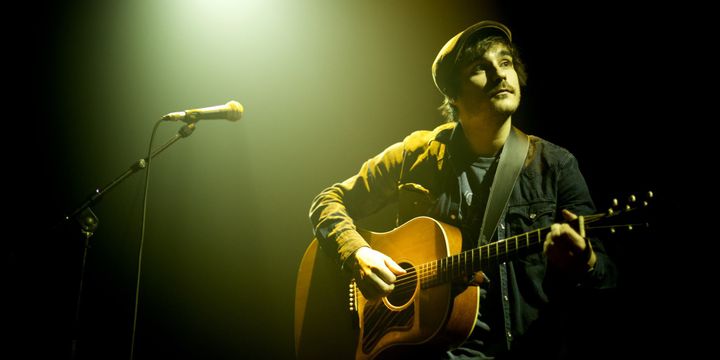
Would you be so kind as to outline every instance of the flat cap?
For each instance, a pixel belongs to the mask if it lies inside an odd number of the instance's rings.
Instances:
[[[460,57],[467,44],[473,43],[477,40],[490,36],[497,35],[503,36],[512,42],[512,38],[510,30],[504,25],[498,22],[489,20],[485,20],[470,26],[450,39],[441,49],[435,59],[432,66],[432,73],[434,82],[436,86],[443,95],[450,97],[454,97],[452,84],[455,72],[457,68]]]

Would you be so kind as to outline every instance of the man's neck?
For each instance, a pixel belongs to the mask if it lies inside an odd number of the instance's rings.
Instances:
[[[490,157],[496,156],[505,143],[512,127],[511,122],[511,115],[504,119],[490,119],[478,117],[471,117],[461,118],[464,133],[471,148],[475,154],[479,156]]]

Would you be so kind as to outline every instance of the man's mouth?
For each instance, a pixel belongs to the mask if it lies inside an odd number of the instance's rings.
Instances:
[[[508,88],[499,88],[501,89],[497,89],[491,92],[491,96],[493,97],[499,94],[506,93],[513,93],[512,89]]]

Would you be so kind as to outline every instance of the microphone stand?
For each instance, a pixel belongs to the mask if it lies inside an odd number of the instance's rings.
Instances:
[[[104,195],[131,175],[147,167],[148,158],[141,158],[133,163],[128,169],[105,186],[97,189],[77,208],[64,217],[64,223],[74,220],[80,227],[81,234],[83,235],[83,253],[81,263],[79,287],[77,293],[75,311],[73,325],[73,336],[71,350],[71,359],[75,360],[77,353],[76,351],[79,331],[79,320],[84,277],[86,265],[87,256],[90,240],[99,224],[99,220],[90,207],[99,201]],[[153,151],[149,158],[154,158],[169,147],[182,138],[186,138],[192,134],[196,127],[194,122],[190,122],[182,127],[173,137],[164,144]]]

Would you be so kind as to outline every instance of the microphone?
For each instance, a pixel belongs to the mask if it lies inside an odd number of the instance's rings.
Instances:
[[[234,100],[222,105],[169,113],[163,116],[161,120],[170,121],[183,121],[187,123],[193,123],[203,119],[222,119],[232,121],[238,121],[242,116],[244,109],[242,105]]]

